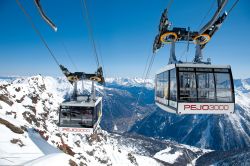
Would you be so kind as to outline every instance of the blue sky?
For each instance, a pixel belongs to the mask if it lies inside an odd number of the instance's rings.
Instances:
[[[90,18],[93,29],[98,51],[102,56],[106,76],[113,77],[141,77],[145,66],[148,55],[152,53],[152,44],[158,29],[158,25],[161,13],[168,3],[166,0],[87,0]],[[4,76],[9,75],[30,75],[39,74],[57,76],[61,76],[61,72],[36,34],[14,0],[0,0],[0,18],[1,22],[0,31],[0,75]],[[43,21],[38,13],[32,0],[19,0],[23,5],[32,17],[36,25],[52,49],[60,63],[64,65],[73,71],[75,70],[65,52],[62,43],[65,43],[68,50],[78,69],[87,72],[92,72],[96,70],[96,64],[94,59],[92,46],[87,32],[87,28],[81,12],[80,0],[41,0],[43,7],[47,14],[59,28],[57,34]],[[213,64],[230,64],[233,70],[234,78],[250,78],[250,35],[249,31],[250,27],[250,0],[241,0],[227,19],[221,28],[214,36],[205,48],[203,53],[205,59],[211,57]],[[198,30],[201,21],[204,16],[213,2],[213,0],[174,0],[169,12],[169,17],[174,26],[191,27],[191,30]],[[151,73],[151,78],[157,70],[168,63],[169,50],[169,46],[166,46],[157,53]],[[176,50],[177,57],[184,61],[193,59],[194,53],[194,45],[190,45],[190,52],[183,54],[187,44],[178,44]],[[228,9],[234,1],[229,0]]]

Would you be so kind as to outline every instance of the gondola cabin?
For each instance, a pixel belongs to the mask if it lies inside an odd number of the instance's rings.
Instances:
[[[233,80],[230,66],[221,66],[206,64],[181,63],[179,64],[171,64],[160,70],[156,75],[155,101],[157,106],[166,111],[171,113],[182,114],[228,114],[234,112],[235,103],[234,88]]]
[[[77,96],[77,100],[64,102],[60,105],[59,120],[59,128],[61,132],[70,132],[75,133],[90,134],[94,132],[100,122],[102,114],[102,97],[97,97],[95,101],[88,96]]]

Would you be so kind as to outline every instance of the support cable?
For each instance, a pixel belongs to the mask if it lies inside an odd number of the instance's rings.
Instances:
[[[98,51],[99,50],[99,53],[100,53],[100,60],[101,60],[102,68],[103,69],[103,76],[105,78],[107,77],[107,74],[105,69],[106,69],[104,64],[104,61],[103,61],[103,56],[102,56],[101,48],[99,47]],[[100,46],[100,44],[97,43],[97,46]],[[97,47],[98,48],[98,47]]]
[[[188,52],[187,48],[184,44],[184,46],[177,60],[181,61],[181,60],[185,54],[185,58],[187,62],[187,56],[186,55]]]
[[[90,38],[91,39],[94,50],[95,57],[97,66],[98,68],[100,65],[98,55],[96,45],[94,38],[93,32],[89,19],[88,11],[87,7],[86,0],[81,0],[81,6],[82,10],[83,18],[85,18],[88,29],[88,31]],[[86,16],[84,16],[84,9],[85,11]]]
[[[86,0],[81,0],[81,4],[82,14],[87,26],[88,32],[93,46],[94,52],[94,56],[96,60],[97,67],[100,67],[100,63],[98,54],[97,49],[97,45],[94,37],[93,30],[93,29],[90,22],[88,8],[87,9],[87,4]],[[103,74],[105,77],[105,70],[102,56],[101,55],[100,53],[100,59],[102,64]],[[113,117],[111,109],[109,109],[110,115],[111,115],[112,127],[114,127]],[[105,87],[104,86],[103,93],[104,91],[104,96],[107,96],[106,93]],[[107,101],[108,103],[108,100]]]
[[[46,41],[38,29],[35,25],[31,17],[19,1],[20,0],[16,0],[16,2],[27,18],[30,23],[32,27],[39,37],[49,52],[51,56],[57,65],[60,67],[60,65],[57,59],[52,51],[48,45]]]
[[[50,18],[46,16],[45,12],[44,12],[42,7],[40,3],[40,0],[34,0],[36,6],[40,15],[45,22],[51,27],[52,27],[55,32],[57,32],[57,26],[49,19]],[[78,70],[73,60],[70,55],[68,50],[62,39],[60,40],[61,42],[61,44],[67,56],[71,63],[74,67],[77,71]]]
[[[240,0],[236,0],[232,6],[229,10],[227,14],[229,15],[230,13],[235,7],[239,1]]]
[[[109,112],[111,118],[110,122],[111,120],[111,124],[112,126],[111,130],[114,134],[115,133],[117,132],[113,130],[115,130],[115,125],[117,127],[116,123],[114,122],[114,118],[112,112],[113,111],[111,106],[110,106],[112,102],[112,100],[108,101],[108,97],[104,86],[103,93],[104,91],[104,98],[106,95],[106,100]]]
[[[135,113],[139,103],[141,96],[143,92],[143,89],[146,84],[146,80],[148,79],[150,72],[152,68],[153,63],[155,58],[155,54],[154,52],[151,56],[151,58],[149,64],[148,63],[148,62],[150,55],[149,56],[147,60],[145,68],[143,74],[144,79],[143,80],[143,84],[140,92],[139,93],[137,100],[136,99],[135,109],[130,120],[129,124],[131,124],[132,120],[133,116],[134,118],[134,113]],[[170,0],[167,6],[166,10],[168,11],[171,6],[173,2],[173,0]],[[146,65],[148,64],[148,66]],[[144,75],[145,73],[145,77]]]
[[[167,6],[167,10],[170,8],[173,2],[173,0],[170,0]]]
[[[152,114],[153,113],[157,110],[155,109],[154,111],[150,113],[146,116],[144,117],[143,121],[140,125],[140,126],[137,127],[139,128],[136,128],[137,133],[147,121],[150,117]]]
[[[201,21],[198,27],[198,29],[200,29],[205,20],[210,13],[214,6],[215,6],[216,2],[216,0],[214,0],[209,9],[204,16]]]
[[[143,81],[143,83],[141,89],[141,90],[138,94],[137,100],[136,101],[135,108],[133,112],[132,116],[129,123],[131,126],[132,121],[132,117],[133,118],[138,106],[141,96],[143,92],[143,89],[146,84],[146,80],[147,80],[149,75],[152,68],[153,63],[155,58],[155,54],[153,53],[151,56],[150,62],[149,62],[148,67],[146,62],[146,64],[144,72],[145,74]]]
[[[78,68],[72,58],[64,42],[62,40],[61,43],[65,51],[65,52],[71,63],[74,67],[76,71],[79,71]]]

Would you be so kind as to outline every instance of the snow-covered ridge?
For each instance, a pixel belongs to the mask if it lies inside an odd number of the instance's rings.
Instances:
[[[248,79],[239,79],[234,81],[235,85],[236,102],[238,104],[243,108],[246,110],[250,110],[250,78]],[[250,112],[247,113],[250,114]]]
[[[250,90],[250,78],[246,79],[238,79],[234,80],[235,86],[237,88],[243,90]]]
[[[154,88],[154,80],[152,79],[135,78],[125,78],[119,77],[117,78],[106,78],[105,81],[110,84],[114,84],[124,86],[139,87],[143,87],[141,86],[148,88]]]

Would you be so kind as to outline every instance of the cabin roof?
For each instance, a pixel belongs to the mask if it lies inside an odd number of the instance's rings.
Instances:
[[[69,101],[63,101],[65,102],[61,103],[61,106],[70,106],[85,107],[94,107],[99,103],[101,102],[102,98],[103,97],[96,97],[96,100],[92,100],[90,97],[86,96],[79,96],[78,95],[77,100]]]

